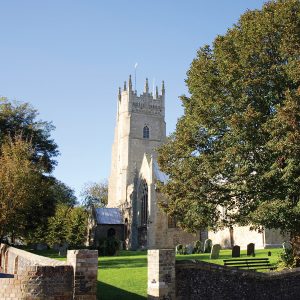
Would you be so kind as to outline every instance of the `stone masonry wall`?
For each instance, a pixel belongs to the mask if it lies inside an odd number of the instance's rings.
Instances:
[[[97,257],[97,251],[83,250],[68,250],[68,262],[64,262],[33,254],[1,243],[0,248],[0,299],[13,300],[23,299],[56,300],[69,300],[73,299],[82,300],[96,300],[97,273],[97,268],[98,264]]]
[[[175,252],[171,249],[162,249],[158,250],[148,250],[148,299],[152,300],[157,299],[161,299],[168,300],[175,299]]]
[[[262,273],[250,271],[245,271],[203,262],[180,261],[176,263],[176,300],[203,299],[220,299],[224,300],[229,299],[244,299],[269,300],[278,299],[282,300],[287,299],[299,299],[300,291],[300,268],[279,272],[272,272]]]
[[[264,273],[242,270],[204,262],[188,260],[175,262],[175,251],[172,249],[162,249],[160,250],[148,250],[148,299],[171,300],[246,300],[251,299],[260,300],[281,300],[300,299],[300,268],[278,272],[274,271]]]

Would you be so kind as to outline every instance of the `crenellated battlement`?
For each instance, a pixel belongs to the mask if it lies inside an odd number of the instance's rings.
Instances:
[[[128,84],[125,80],[124,84],[123,89],[119,88],[119,93],[118,97],[119,101],[119,112],[121,113],[125,111],[140,113],[159,115],[164,116],[165,112],[165,89],[164,82],[162,82],[160,93],[157,85],[154,92],[149,92],[149,85],[147,77],[146,79],[143,93],[138,95],[136,90],[133,90],[132,85],[131,74],[129,77]]]

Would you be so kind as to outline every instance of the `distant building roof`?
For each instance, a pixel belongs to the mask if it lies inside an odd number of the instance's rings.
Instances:
[[[156,179],[165,184],[169,181],[169,176],[160,170],[160,169],[156,160],[153,161],[154,169],[154,174],[156,178]]]
[[[120,209],[116,208],[96,208],[95,211],[96,212],[96,216],[97,224],[123,224],[122,215]]]

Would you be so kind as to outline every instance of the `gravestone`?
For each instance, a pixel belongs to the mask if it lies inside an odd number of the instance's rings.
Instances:
[[[40,251],[45,250],[49,249],[48,248],[47,244],[43,243],[37,243],[36,246],[36,250]]]
[[[212,240],[210,239],[206,239],[204,243],[204,251],[202,252],[206,253],[210,253],[212,248]]]
[[[220,244],[214,244],[211,251],[210,259],[218,259],[219,257],[219,255],[221,248]]]
[[[175,249],[176,249],[176,254],[185,254],[183,253],[184,251],[184,246],[182,244],[178,244],[180,245],[177,245]]]
[[[65,243],[59,247],[59,256],[66,256],[67,254],[67,249],[68,247],[66,243]]]
[[[188,244],[187,246],[186,244],[186,254],[192,254],[194,249],[193,245],[192,244]]]
[[[240,257],[240,246],[236,245],[232,248],[232,257]]]
[[[253,243],[249,243],[247,246],[247,256],[255,256],[255,244]]]
[[[203,247],[204,245],[202,241],[198,240],[199,241],[195,241],[194,244],[194,251],[192,252],[197,253],[202,253],[203,251]]]
[[[292,246],[290,242],[284,242],[282,245],[284,250],[288,250],[292,248]]]

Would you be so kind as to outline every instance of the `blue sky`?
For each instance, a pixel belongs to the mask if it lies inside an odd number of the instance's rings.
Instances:
[[[100,181],[109,177],[118,88],[134,71],[134,66],[137,61],[137,91],[142,92],[145,78],[148,77],[151,85],[153,80],[158,83],[165,79],[166,87],[166,113],[167,133],[172,132],[182,111],[178,96],[186,93],[185,80],[187,70],[199,47],[211,43],[218,34],[224,34],[228,28],[238,21],[240,15],[248,9],[260,8],[267,1],[253,0],[212,0],[208,1],[202,0],[151,0],[102,0],[50,0],[46,1],[18,0],[0,1],[0,36],[1,40],[0,53],[0,95],[13,100],[29,102],[39,111],[41,119],[53,122],[56,128],[52,135],[59,147],[60,153],[54,175],[74,189],[78,195],[84,183],[91,181]]]

